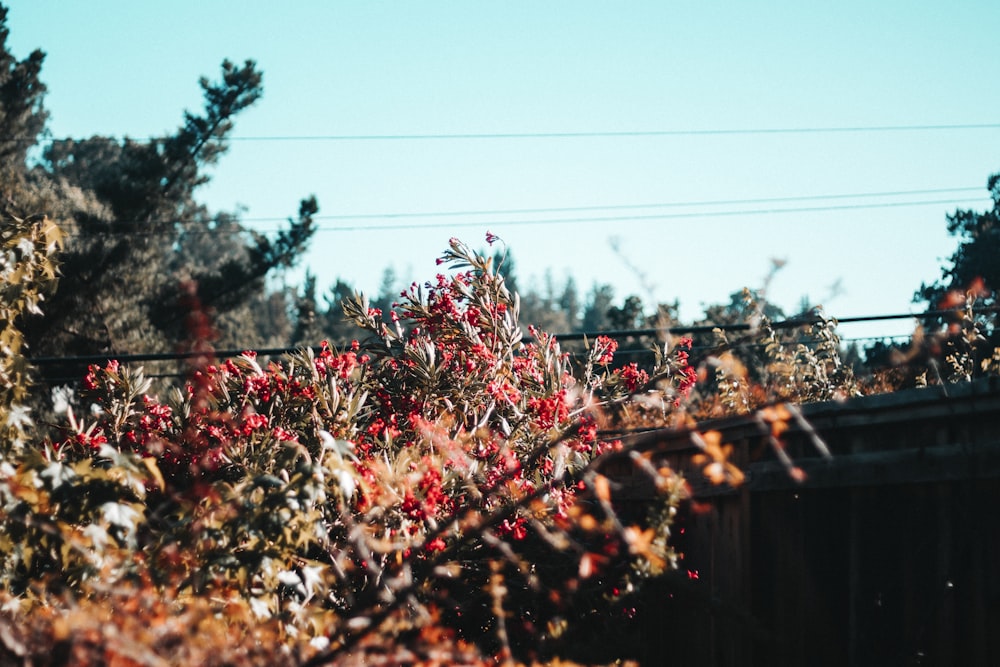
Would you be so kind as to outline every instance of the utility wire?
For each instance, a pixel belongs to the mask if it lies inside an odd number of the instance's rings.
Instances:
[[[839,341],[842,345],[854,343],[878,341],[879,342],[910,339],[910,334],[893,334],[895,335],[840,338]],[[651,354],[651,349],[647,347],[631,347],[629,348],[618,348],[613,355],[617,359]],[[726,344],[726,349],[749,350],[766,348],[768,344],[762,343],[739,342]],[[690,352],[694,355],[703,352],[709,352],[719,350],[717,345],[695,345],[690,348]],[[803,339],[789,342],[787,344],[810,346],[819,345],[821,341],[813,339]],[[571,355],[580,356],[581,353],[571,353]]]
[[[879,341],[909,339],[909,335],[892,334],[894,335],[841,338],[840,343],[845,344],[868,341]],[[618,348],[614,354],[615,359],[651,354],[652,350],[646,346],[635,348]],[[304,348],[278,348],[258,351],[258,356],[279,356],[300,351]],[[147,378],[162,379],[186,377],[186,373],[150,373],[145,375]],[[735,343],[728,346],[729,349],[753,349],[767,347],[762,343]],[[61,377],[44,379],[51,384],[78,382],[80,377]],[[170,361],[178,355],[167,355],[171,358],[164,359],[159,355],[143,355],[147,358],[141,360]],[[717,346],[694,346],[690,349],[692,353],[714,350]],[[232,351],[212,352],[216,358],[231,358],[238,355],[229,356]],[[820,342],[812,339],[793,341],[797,345],[814,345]],[[80,357],[84,359],[99,359],[98,364],[109,360],[107,356]],[[569,351],[570,356],[574,358],[585,356],[585,352]],[[139,360],[117,357],[120,362],[134,362]],[[320,347],[311,347],[314,352],[320,351]],[[199,353],[184,353],[197,357]],[[555,338],[562,339],[561,335]]]
[[[585,217],[517,219],[469,222],[440,222],[415,225],[406,223],[393,223],[376,225],[324,226],[315,226],[315,232],[343,232],[417,230],[447,228],[476,228],[488,225],[497,228],[520,226],[536,226],[593,223],[598,222],[638,222],[642,221],[780,214],[873,209],[968,203],[971,198],[890,202],[774,208],[764,209],[745,209],[633,215],[616,215]],[[84,233],[66,234],[71,237],[131,235],[140,236],[174,235],[177,230],[135,230],[113,231],[97,230]],[[277,233],[282,229],[264,229],[229,228],[223,229],[206,229],[184,230],[185,235],[241,234],[253,232],[262,233]]]
[[[550,139],[601,138],[734,135],[819,134],[842,133],[941,131],[993,129],[1000,129],[1000,123],[984,123],[980,124],[953,124],[931,125],[814,127],[784,128],[728,128],[619,131],[546,132],[506,133],[462,133],[414,134],[327,135],[297,136],[259,136],[231,137],[232,141],[356,141],[441,140]]]
[[[647,203],[529,208],[454,210],[440,211],[414,211],[325,215],[313,215],[312,220],[349,220],[483,216],[537,213],[558,213],[592,211],[631,210],[659,208],[677,208],[723,206],[825,200],[857,199],[966,192],[983,192],[983,186],[975,186],[872,192],[799,195],[778,197],[660,202]],[[117,225],[133,225],[166,224],[181,225],[196,222],[192,220],[173,219],[156,221],[142,220],[114,220]],[[261,216],[247,217],[233,216],[231,222],[235,224],[263,222],[283,222],[289,220],[289,216]]]
[[[232,136],[224,140],[233,142],[346,142],[399,141],[561,139],[657,137],[698,136],[762,135],[827,134],[899,132],[928,132],[1000,129],[1000,123],[968,123],[960,124],[880,125],[856,126],[821,126],[807,127],[675,129],[622,131],[536,132],[480,133],[354,134]],[[8,142],[50,143],[78,140],[70,137],[60,138],[10,137],[2,140]],[[105,137],[122,141],[126,140],[148,142],[165,140],[165,137]]]
[[[833,318],[837,325],[868,322],[907,319],[925,319],[943,317],[956,314],[956,310],[932,310],[921,313],[903,313]],[[663,334],[664,328],[640,328],[605,332],[577,332],[555,335],[558,340],[563,341],[591,339],[599,335],[617,339],[636,337],[653,337]],[[733,332],[752,331],[756,326],[749,323],[734,323],[723,325],[708,324],[704,325],[671,325],[666,329],[673,333],[705,334],[718,330],[725,332]],[[823,322],[825,320],[815,317],[797,317],[770,323],[770,328],[778,330],[795,328]],[[1000,307],[985,307],[974,309],[976,313],[980,314],[999,311]]]
[[[818,195],[804,195],[762,198],[682,201],[649,203],[536,208],[418,212],[379,213],[314,216],[314,219],[335,220],[407,218],[418,217],[439,217],[472,216],[536,213],[554,213],[611,210],[631,210],[653,208],[673,208],[773,203],[818,200],[853,199],[962,192],[983,191],[983,186],[969,187],[943,188],[895,191]],[[274,221],[276,218],[246,218],[245,221]]]
[[[909,339],[909,335],[893,334],[895,335],[841,338],[839,343],[844,344],[868,341],[879,341]],[[621,359],[651,354],[650,347],[642,348],[619,348],[614,355],[616,359]],[[64,376],[62,377],[44,377],[39,379],[50,385],[55,385],[75,383],[81,381],[79,376]],[[299,351],[303,348],[279,348],[281,349],[262,350],[257,353],[261,356],[278,356]],[[176,379],[186,377],[187,373],[148,373],[145,377],[155,379]],[[759,343],[735,343],[728,346],[728,349],[746,350],[762,348],[766,346]],[[694,353],[715,350],[717,346],[694,346],[690,351]],[[216,358],[232,358],[235,354],[230,355],[231,350],[212,353]],[[819,344],[814,340],[800,340],[793,343],[799,345],[808,345]],[[585,352],[569,351],[570,356],[574,358],[585,356]],[[92,358],[100,360],[92,363],[106,362],[109,358],[95,356]],[[135,359],[126,359],[120,356],[118,360],[128,363],[138,361]],[[160,361],[171,361],[176,355],[170,355],[170,359],[154,359]],[[314,353],[321,348],[312,347]],[[145,355],[151,357],[161,355]]]
[[[446,227],[451,228],[479,227],[488,224],[496,228],[515,226],[535,226],[573,224],[583,224],[597,222],[638,222],[642,221],[759,215],[815,212],[845,210],[855,210],[967,203],[969,199],[956,199],[923,200],[910,202],[891,202],[763,209],[744,209],[721,211],[709,211],[632,215],[619,215],[546,219],[510,220],[483,222],[439,223],[420,225],[396,224],[370,225],[358,225],[339,227],[318,227],[317,231],[330,232],[416,230]]]

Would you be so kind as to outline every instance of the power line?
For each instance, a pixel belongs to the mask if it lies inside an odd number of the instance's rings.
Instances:
[[[525,208],[384,212],[329,215],[313,215],[312,220],[351,220],[506,215],[534,213],[555,213],[612,210],[631,210],[665,208],[703,207],[827,200],[858,199],[966,192],[983,192],[983,186],[962,187],[932,188],[870,192],[798,195],[774,197],[638,203],[634,204],[619,204]],[[175,219],[171,220],[114,220],[115,225],[183,225],[202,221]],[[235,224],[262,222],[281,222],[289,220],[290,216],[265,216],[243,217],[233,215],[231,222]],[[244,230],[233,229],[234,233]]]
[[[413,211],[324,215],[313,215],[312,220],[349,220],[446,217],[508,215],[535,213],[555,213],[612,210],[632,210],[664,208],[710,207],[715,206],[760,204],[805,201],[857,199],[966,192],[983,192],[983,186],[932,188],[870,192],[798,195],[775,197],[657,202],[629,204],[619,204],[525,208],[451,210],[437,211]],[[199,221],[174,219],[170,220],[114,220],[115,225],[182,225]],[[281,222],[289,220],[289,216],[268,216],[242,217],[234,215],[231,222],[237,224],[259,222]]]
[[[510,220],[484,222],[444,223],[436,223],[420,225],[393,224],[335,227],[319,227],[316,231],[331,232],[362,231],[383,231],[432,229],[441,227],[458,228],[479,227],[487,223],[496,227],[574,224],[583,224],[597,222],[638,222],[643,221],[735,216],[819,212],[825,211],[870,209],[965,203],[970,199],[956,199],[923,200],[910,202],[884,202],[880,203],[761,209],[743,209],[723,211],[708,211],[635,215],[622,215],[544,219]]]
[[[957,124],[890,126],[853,126],[831,127],[700,129],[617,131],[494,133],[391,134],[349,135],[275,136],[259,136],[233,137],[232,141],[356,141],[439,140],[551,139],[594,138],[616,138],[670,136],[753,135],[891,132],[940,131],[1000,129],[1000,122],[979,124]]]
[[[228,137],[222,141],[243,142],[344,142],[369,141],[481,140],[542,139],[611,138],[646,137],[750,135],[815,134],[898,132],[957,131],[992,129],[1000,129],[1000,123],[968,123],[957,124],[842,126],[791,127],[775,128],[726,128],[614,131],[544,132],[478,133],[374,134],[284,135],[251,135]],[[0,141],[19,143],[51,143],[67,141],[87,141],[70,137],[8,137]],[[164,141],[165,137],[99,137],[119,141],[128,140],[146,142]]]
[[[923,319],[955,315],[956,310],[931,310],[920,313],[908,313],[886,314],[835,318],[837,325],[869,322],[908,319]],[[602,335],[617,339],[637,337],[655,337],[663,334],[664,330],[660,328],[638,328],[640,329],[616,330],[608,332],[577,332],[554,335],[559,341],[590,339]],[[754,330],[754,325],[746,322],[721,325],[714,324],[694,325],[673,324],[667,329],[673,333],[706,334],[718,330],[726,332],[741,332]],[[770,328],[778,330],[795,328],[825,321],[814,317],[794,317],[784,320],[770,323]],[[999,307],[985,307],[974,309],[977,314],[997,312]]]
[[[846,345],[853,343],[893,341],[911,339],[911,334],[894,334],[894,335],[839,338],[839,344]],[[632,357],[651,354],[652,350],[647,347],[639,347],[635,348],[618,348],[614,354],[615,358]],[[745,343],[730,343],[726,345],[726,349],[750,350],[767,348],[767,343]],[[718,346],[712,345],[695,345],[690,350],[692,354],[706,352],[717,351]],[[788,343],[796,345],[815,346],[819,345],[820,341],[813,339],[801,339]]]
[[[907,195],[983,191],[982,185],[973,187],[960,187],[856,193],[845,193],[821,195],[803,195],[761,198],[683,201],[630,204],[501,209],[456,210],[440,211],[371,213],[313,216],[314,220],[385,219],[400,218],[474,216],[535,213],[552,213],[609,210],[630,210],[652,208],[671,208],[772,203],[801,201],[903,196]],[[240,219],[241,222],[265,222],[284,221],[287,217],[249,217]]]
[[[634,215],[617,215],[586,217],[516,219],[493,221],[458,222],[440,222],[415,225],[403,223],[395,223],[375,225],[325,226],[315,226],[315,232],[338,232],[418,230],[446,228],[477,228],[487,224],[496,228],[519,226],[536,226],[593,223],[598,222],[638,222],[642,221],[780,214],[874,209],[969,203],[970,198],[891,202],[757,209],[744,209]],[[71,237],[129,235],[144,236],[175,235],[177,230],[132,230],[114,231],[97,230],[84,233],[66,234]],[[233,228],[229,229],[206,229],[184,230],[187,235],[203,235],[257,233],[277,233],[282,229],[257,229]]]
[[[490,140],[557,139],[615,138],[749,135],[818,134],[962,131],[992,129],[1000,129],[1000,123],[967,123],[953,124],[784,127],[774,128],[725,128],[612,131],[467,133],[361,134],[279,135],[250,135],[229,137],[223,141],[242,142],[350,142]],[[11,137],[3,140],[9,142],[51,143],[76,140],[72,138],[51,138]],[[122,141],[128,139],[134,141],[163,141],[164,137],[106,137]]]
[[[127,358],[123,356],[115,357],[119,362],[134,363],[140,361],[165,361],[178,360],[205,355],[202,353],[187,353],[183,355],[168,354],[133,355]],[[895,334],[891,335],[839,338],[841,345],[860,342],[883,342],[910,339],[910,335]],[[99,364],[109,360],[109,356],[93,355],[84,357],[67,357],[62,363],[69,365],[78,365],[95,363]],[[651,348],[619,348],[614,355],[617,359],[652,354]],[[259,356],[280,356],[300,351],[304,348],[275,348],[256,351]],[[61,377],[42,377],[42,381],[50,385],[77,383],[81,379],[77,376],[63,376]],[[145,377],[153,379],[176,379],[186,377],[186,373],[146,373]],[[763,348],[767,346],[759,343],[735,343],[727,346],[731,349],[747,350]],[[222,359],[240,356],[231,349],[212,353],[214,357]],[[715,350],[716,346],[695,346],[690,350],[694,353]],[[40,358],[32,361],[39,365],[52,365],[46,362],[57,358]],[[813,340],[794,341],[798,345],[819,344]],[[586,353],[570,351],[571,357],[578,358]],[[312,347],[315,353],[322,348]],[[558,340],[563,336],[556,336]]]

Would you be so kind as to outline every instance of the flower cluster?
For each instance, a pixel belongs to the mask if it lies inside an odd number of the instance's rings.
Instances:
[[[516,615],[571,614],[575,604],[601,609],[639,573],[655,573],[676,560],[668,542],[672,511],[650,512],[659,519],[630,524],[616,517],[614,499],[598,466],[602,456],[619,456],[623,443],[600,435],[608,411],[667,378],[671,400],[690,390],[682,344],[651,374],[634,364],[614,367],[615,341],[602,337],[594,342],[590,362],[581,372],[554,337],[530,327],[525,338],[518,322],[518,301],[494,263],[453,238],[441,261],[456,271],[404,291],[388,315],[372,308],[363,295],[344,303],[345,313],[371,335],[340,350],[326,343],[279,361],[264,362],[251,352],[219,363],[203,345],[186,385],[164,401],[150,395],[142,372],[113,363],[91,367],[84,381],[84,399],[95,406],[92,424],[81,423],[70,413],[70,435],[48,454],[61,465],[105,466],[111,452],[148,473],[130,498],[129,540],[145,554],[123,558],[125,570],[154,566],[157,578],[184,589],[239,594],[260,617],[283,618],[288,631],[337,639],[337,647],[360,641],[356,619],[399,614],[411,625],[445,610],[447,623],[469,636],[492,630],[465,605],[500,576],[526,584],[505,587],[496,604]],[[683,493],[682,482],[666,469],[653,472],[663,507],[674,507]],[[526,642],[553,641],[542,629],[506,629]]]

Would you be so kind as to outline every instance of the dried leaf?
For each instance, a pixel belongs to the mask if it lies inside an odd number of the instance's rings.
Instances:
[[[593,484],[594,491],[597,498],[605,502],[610,502],[611,498],[611,493],[609,480],[604,475],[596,475]]]

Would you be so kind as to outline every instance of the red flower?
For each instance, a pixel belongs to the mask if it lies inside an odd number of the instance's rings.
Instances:
[[[517,541],[521,541],[527,537],[527,533],[526,522],[524,518],[519,517],[511,521],[507,518],[497,527],[498,533],[504,536],[508,536]]]
[[[551,396],[547,397],[537,397],[529,400],[528,407],[536,413],[535,424],[540,430],[548,430],[560,425],[569,418],[569,409],[566,403],[566,390],[560,390]]]
[[[633,362],[628,365],[616,371],[620,376],[625,386],[629,392],[636,392],[650,380],[647,372],[638,368],[637,363]]]
[[[611,363],[614,355],[618,348],[618,342],[610,337],[601,335],[597,337],[594,342],[593,353],[596,365],[607,365]]]
[[[432,540],[425,545],[426,550],[431,552],[438,551],[442,551],[446,548],[446,544],[442,538],[439,537]]]
[[[256,413],[244,415],[242,426],[240,430],[243,435],[248,436],[254,431],[268,426],[268,416]]]

